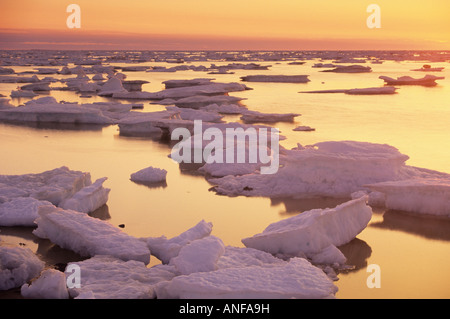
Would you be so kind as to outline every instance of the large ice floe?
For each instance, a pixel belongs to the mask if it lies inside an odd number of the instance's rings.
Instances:
[[[364,88],[342,89],[318,90],[312,91],[308,91],[298,92],[301,93],[343,93],[351,95],[376,95],[391,94],[395,94],[397,89],[396,87],[388,86],[384,87],[380,87]]]
[[[445,79],[445,77],[432,75],[425,75],[424,77],[420,78],[413,78],[409,76],[402,76],[395,79],[387,76],[380,76],[379,78],[385,81],[386,85],[414,85],[431,86],[435,86],[437,85],[436,80]]]
[[[294,197],[300,198],[321,197],[350,198],[352,193],[363,189],[365,185],[388,181],[395,181],[416,178],[441,177],[445,174],[408,166],[404,163],[409,157],[401,153],[395,148],[389,145],[352,141],[332,141],[318,143],[307,147],[300,146],[291,150],[281,149],[279,159],[280,166],[276,174],[261,174],[257,171],[241,176],[227,176],[208,180],[214,185],[213,189],[219,194],[233,196]]]
[[[121,98],[125,99],[134,98],[154,100],[161,100],[170,98],[177,99],[201,95],[221,95],[226,94],[230,92],[235,92],[242,91],[250,89],[243,84],[234,82],[230,83],[226,83],[210,82],[212,83],[197,85],[179,86],[167,89],[157,92],[137,92],[123,93],[119,92],[112,95],[113,98]]]
[[[279,264],[259,266],[225,268],[209,272],[198,272],[187,275],[177,276],[170,281],[162,282],[156,286],[156,293],[158,298],[204,299],[238,299],[242,298],[253,299],[310,298],[333,298],[338,289],[321,269],[311,265],[306,259],[294,258],[284,264]]]
[[[390,181],[368,185],[368,188],[373,191],[375,195],[378,194],[382,196],[378,201],[379,205],[382,205],[389,209],[428,214],[450,217],[450,177],[445,178],[434,178],[412,179],[397,181]]]
[[[265,113],[254,111],[247,110],[247,111],[242,112],[242,116],[240,118],[243,122],[248,123],[267,123],[288,122],[293,122],[295,117],[301,116],[297,113]]]
[[[48,205],[39,208],[38,212],[39,216],[35,221],[37,227],[32,233],[41,238],[47,238],[52,242],[63,248],[69,249],[85,257],[100,255],[110,255],[126,261],[129,260],[137,260],[142,262],[148,264],[150,260],[150,252],[146,244],[142,241],[125,233],[119,228],[112,225],[108,222],[90,216],[86,214],[70,210],[66,210]]]
[[[45,263],[38,258],[30,249],[21,247],[0,246],[0,290],[8,290],[13,288],[22,286],[25,283],[38,275],[43,270]]]
[[[336,66],[336,67],[332,69],[320,71],[322,72],[326,72],[343,73],[365,73],[372,72],[372,71],[371,67],[367,66],[367,67],[359,65],[351,65],[347,66]]]
[[[344,203],[334,208],[322,209],[314,209],[280,221],[269,225],[262,233],[243,239],[244,246],[262,250],[281,257],[306,257],[315,263],[322,264],[344,264],[347,258],[336,248],[347,243],[356,237],[368,224],[372,216],[372,209],[366,204],[368,197],[363,197]]]
[[[311,81],[308,79],[308,75],[250,75],[241,77],[242,82],[243,81],[250,82],[264,82],[285,83],[306,83]]]
[[[70,124],[82,124],[99,125],[104,126],[114,124],[122,118],[128,116],[133,106],[132,104],[125,104],[114,102],[104,102],[86,103],[82,104],[65,102],[64,101],[58,102],[54,97],[48,96],[26,102],[25,105],[19,107],[5,108],[0,109],[0,121],[20,124],[25,123],[54,123],[63,125]]]
[[[88,213],[92,212],[106,204],[110,190],[102,186],[107,178],[100,178],[92,184],[90,174],[79,171],[73,171],[66,167],[59,168],[35,174],[11,175],[0,175],[0,225],[5,226],[35,226],[34,221],[38,216],[38,211],[40,207],[51,204],[52,205],[73,209],[84,213]]]
[[[0,121],[6,122],[23,123],[49,123],[72,124],[90,124],[109,125],[115,122],[113,119],[104,115],[102,111],[90,105],[79,105],[75,103],[58,103],[54,98],[50,97],[50,99],[45,98],[44,102],[39,100],[31,101],[23,106],[0,110]]]
[[[171,271],[175,275],[171,280],[160,281],[155,287],[156,296],[161,299],[170,298],[211,298],[215,299],[224,298],[326,298],[333,297],[337,290],[332,281],[322,270],[314,266],[306,259],[294,258],[288,261],[277,258],[269,253],[252,248],[225,246],[220,239],[211,235],[212,224],[202,221],[178,236],[168,239],[164,236],[152,238],[143,238],[149,246],[153,255],[158,256],[167,270]]]

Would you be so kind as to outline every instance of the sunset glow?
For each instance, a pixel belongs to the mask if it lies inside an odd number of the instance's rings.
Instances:
[[[346,0],[340,1],[257,1],[253,0],[243,1],[232,0],[224,2],[200,0],[196,1],[175,0],[169,1],[103,1],[93,1],[79,0],[75,3],[81,7],[81,29],[67,29],[66,20],[69,15],[66,11],[67,6],[75,2],[52,0],[34,1],[28,0],[2,1],[0,17],[0,44],[2,49],[29,48],[39,48],[78,49],[82,48],[101,49],[121,48],[126,49],[280,49],[308,50],[331,49],[450,49],[450,31],[448,24],[449,1],[443,0],[433,1],[433,5],[419,1],[393,1],[381,0],[374,2]],[[381,28],[371,29],[367,27],[366,20],[370,14],[365,10],[372,2],[381,8]]]

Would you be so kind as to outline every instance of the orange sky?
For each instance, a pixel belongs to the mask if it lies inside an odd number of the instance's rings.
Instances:
[[[4,49],[25,48],[53,48],[158,49],[269,49],[277,50],[294,49],[450,49],[450,0],[374,0],[370,1],[356,0],[229,0],[225,1],[211,0],[69,0],[1,0],[0,16],[0,47]],[[81,8],[81,29],[68,29],[66,25],[68,14],[65,7],[76,2]],[[365,23],[370,13],[365,12],[370,3],[378,4],[381,9],[381,29],[369,29]]]

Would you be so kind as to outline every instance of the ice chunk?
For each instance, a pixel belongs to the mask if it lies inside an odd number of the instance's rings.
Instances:
[[[349,197],[351,193],[360,190],[366,184],[405,178],[416,173],[414,169],[409,169],[404,163],[409,157],[402,154],[395,148],[388,145],[349,141],[340,142],[322,142],[302,149],[282,150],[279,159],[280,167],[275,174],[263,174],[255,173],[239,176],[226,176],[219,179],[211,179],[210,182],[215,185],[214,190],[220,194],[232,196],[241,195],[249,196],[292,197],[308,197],[323,196],[344,198]]]
[[[15,107],[10,103],[10,99],[6,98],[0,98],[0,109],[8,109],[12,107]]]
[[[0,246],[0,290],[8,290],[13,288],[22,286],[23,284],[37,276],[42,270],[45,264],[28,248],[4,246]]]
[[[179,107],[186,108],[192,108],[197,109],[201,107],[205,107],[211,104],[216,104],[221,106],[238,103],[244,99],[242,98],[233,96],[225,95],[215,95],[211,96],[201,95],[195,95],[189,97],[177,99],[178,100],[169,99],[165,99],[159,102],[159,104],[167,105],[168,104],[173,104]]]
[[[32,233],[41,238],[46,238],[63,248],[70,249],[83,256],[110,255],[125,260],[137,260],[148,264],[150,259],[150,251],[144,242],[123,232],[106,221],[94,218],[86,214],[70,210],[65,210],[51,206],[44,206],[39,209],[39,216],[35,221],[38,227]]]
[[[167,239],[165,236],[144,238],[143,239],[147,244],[151,251],[152,255],[156,257],[160,260],[165,264],[168,264],[172,258],[177,256],[182,248],[194,240],[203,238],[210,235],[212,228],[212,224],[206,222],[203,220],[198,223],[198,224],[177,236],[170,239]]]
[[[104,83],[98,93],[98,95],[103,96],[111,96],[115,93],[126,93],[128,92],[123,86],[122,82],[117,76],[113,76]]]
[[[345,94],[356,95],[368,95],[395,94],[397,89],[398,88],[392,87],[374,87],[372,88],[358,88],[350,89],[345,92]]]
[[[372,68],[367,66],[367,67],[359,65],[352,65],[348,66],[337,66],[333,69],[320,71],[322,72],[326,72],[345,73],[361,73],[372,72]]]
[[[252,82],[266,82],[287,83],[306,83],[311,81],[308,79],[308,75],[249,75],[247,76],[241,77],[242,82],[243,81]]]
[[[417,69],[410,70],[412,71],[416,71],[431,72],[440,72],[445,68],[443,67],[431,67],[431,65],[424,64],[421,68]]]
[[[313,260],[328,263],[336,263],[341,264],[345,261],[345,257],[338,251],[336,247],[347,243],[356,237],[368,224],[372,216],[372,210],[366,203],[368,197],[362,197],[339,205],[334,208],[320,209],[314,209],[280,221],[269,225],[262,233],[241,240],[246,247],[258,249],[277,255],[290,257],[295,256],[312,258]]]
[[[192,109],[181,108],[174,106],[176,107],[166,107],[166,109],[172,112],[177,112],[179,115],[181,119],[186,120],[194,121],[195,120],[201,120],[205,122],[213,122],[217,123],[222,121],[223,116],[215,112]]]
[[[92,185],[86,186],[76,193],[71,197],[64,200],[60,203],[59,207],[66,209],[73,210],[85,213],[89,213],[94,211],[107,203],[110,189],[102,187],[107,178],[105,177],[95,181]]]
[[[398,181],[385,182],[368,185],[370,189],[384,194],[385,198],[385,207],[389,209],[400,210],[411,212],[444,216],[450,216],[450,179],[424,178],[422,179],[413,179]]]
[[[144,263],[137,261],[125,261],[109,256],[96,256],[80,262],[69,263],[67,267],[74,265],[78,266],[81,272],[80,277],[81,277],[80,288],[69,288],[69,292],[70,296],[76,299],[146,299],[155,298],[154,285],[159,282],[169,280],[176,275],[170,270],[173,268],[165,265],[159,265],[147,268]]]
[[[416,85],[429,86],[433,86],[437,85],[436,80],[443,79],[445,79],[445,77],[440,77],[432,75],[426,75],[422,78],[413,78],[409,76],[405,76],[399,77],[396,79],[386,76],[380,76],[379,78],[383,80],[384,80],[387,85]]]
[[[155,168],[150,166],[146,168],[132,174],[131,174],[130,178],[133,182],[142,183],[156,183],[165,182],[166,180],[167,171],[164,169]]]
[[[30,122],[37,123],[50,123],[73,124],[88,124],[109,125],[114,123],[114,120],[102,114],[100,110],[79,106],[75,104],[53,104],[36,104],[8,109],[4,109],[0,110],[0,121],[19,123],[26,123]]]
[[[55,169],[36,174],[12,175],[0,175],[0,195],[10,199],[17,197],[26,197],[30,196],[36,199],[41,200],[48,201],[57,206],[63,200],[70,197],[84,187],[91,185],[91,177],[89,173],[78,171],[73,171],[64,166]]]
[[[162,82],[164,84],[166,89],[182,87],[193,86],[210,84],[213,79],[207,78],[194,78],[196,79],[182,80],[183,79],[177,80],[169,80]]]
[[[275,257],[271,254],[257,249],[244,247],[240,247],[226,246],[225,251],[222,256],[221,255],[217,262],[217,267],[221,269],[224,268],[240,267],[259,266],[274,264],[284,264],[287,262],[279,258]]]
[[[31,197],[18,197],[10,200],[0,205],[0,226],[27,226],[34,227],[35,225],[34,221],[38,216],[38,211],[39,207],[47,205],[51,205],[51,203],[47,201],[41,201]]]
[[[29,285],[25,283],[21,288],[21,293],[24,298],[37,299],[68,299],[69,296],[66,284],[66,278],[63,272],[59,271],[55,269],[48,269],[43,271],[40,276]]]
[[[158,299],[170,298],[193,299],[262,299],[269,298],[273,299],[290,298],[333,298],[338,289],[322,270],[312,265],[307,260],[300,258],[293,258],[287,263],[262,266],[255,266],[221,269],[209,272],[198,272],[188,275],[178,276],[167,282],[161,282],[156,287],[156,294]]]
[[[166,111],[162,111],[158,112],[131,112],[125,117],[118,121],[119,130],[121,135],[128,136],[150,136],[154,134],[161,134],[162,132],[160,128],[155,125],[159,120],[167,119],[174,115],[172,112]]]
[[[213,271],[218,269],[217,262],[218,260],[225,251],[225,247],[222,241],[218,238],[214,236],[209,236],[192,241],[181,248],[178,255],[170,260],[169,265],[174,266],[177,272],[183,275],[187,275],[191,273]]]
[[[245,111],[247,112],[243,112],[243,114],[240,119],[246,123],[265,123],[288,122],[293,122],[295,117],[300,116],[300,114],[294,113],[287,113],[283,114],[277,113],[263,113],[255,111]]]
[[[345,89],[325,90],[309,91],[305,91],[299,93],[343,93],[351,95],[374,95],[395,94],[397,89],[397,88],[387,86],[389,87],[379,87],[363,88]]]
[[[202,85],[189,86],[183,87],[179,87],[168,89],[153,93],[150,94],[148,98],[156,100],[160,100],[169,98],[173,98],[177,99],[182,98],[200,95],[221,95],[231,92],[243,91],[248,89],[246,86],[240,83],[236,83],[213,83]]]
[[[21,97],[32,98],[39,95],[31,91],[16,90],[12,90],[10,96],[14,98],[17,97]]]
[[[311,126],[297,126],[297,127],[292,130],[295,131],[315,131],[315,129],[310,127]]]

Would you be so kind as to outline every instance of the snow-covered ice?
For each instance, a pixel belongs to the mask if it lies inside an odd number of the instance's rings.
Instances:
[[[75,104],[35,104],[32,106],[24,106],[8,109],[4,109],[0,110],[0,121],[20,123],[25,123],[29,122],[36,123],[50,123],[73,124],[88,124],[109,125],[114,123],[113,119],[104,116],[100,110],[79,106]]]
[[[296,113],[264,113],[256,111],[244,111],[243,114],[240,119],[246,123],[267,123],[286,122],[290,122],[294,121],[294,118],[300,116],[300,114]]]
[[[29,248],[2,246],[0,244],[0,290],[8,290],[13,288],[22,286],[25,283],[37,276],[43,270],[45,263],[38,258]]]
[[[69,293],[72,298],[79,299],[151,299],[156,297],[154,287],[158,282],[170,280],[176,275],[171,271],[172,267],[161,265],[157,265],[149,268],[142,262],[133,260],[125,261],[111,256],[103,255],[98,255],[83,261],[77,262],[69,263],[67,267],[74,265],[80,267],[81,275],[80,288],[69,288]]]
[[[148,264],[150,260],[150,252],[146,244],[142,241],[125,233],[119,228],[112,225],[108,222],[90,216],[86,214],[70,210],[65,210],[52,206],[44,206],[39,208],[39,216],[35,221],[38,227],[32,233],[41,238],[46,238],[61,247],[72,250],[83,256],[110,255],[125,260],[137,260],[142,262]]]
[[[241,77],[242,82],[243,81],[250,82],[264,82],[285,83],[306,83],[311,81],[308,79],[308,75],[249,75],[247,76]]]
[[[336,142],[330,141],[290,150],[281,150],[279,158],[280,167],[275,174],[263,174],[255,173],[239,176],[227,176],[217,179],[211,179],[210,182],[215,185],[214,190],[220,194],[232,196],[240,195],[251,196],[286,197],[311,197],[324,196],[340,198],[349,198],[352,193],[359,190],[367,184],[392,180],[404,179],[419,172],[405,165],[405,161],[410,157],[400,153],[396,148],[388,145],[353,141],[342,141]]]
[[[342,89],[317,90],[313,91],[305,91],[299,93],[343,93],[351,95],[376,95],[391,94],[395,94],[397,89],[398,88],[386,86],[388,87],[380,87],[364,88]]]
[[[396,181],[390,181],[367,185],[370,190],[384,194],[385,198],[384,204],[386,208],[396,210],[443,216],[450,216],[450,178],[445,179],[431,178],[421,178]]]
[[[128,92],[124,87],[121,80],[116,76],[113,76],[104,83],[98,93],[98,95],[103,96],[111,96],[116,93],[126,93]]]
[[[425,75],[424,77],[420,78],[413,78],[409,76],[402,76],[395,79],[391,77],[387,76],[379,76],[380,79],[384,80],[387,85],[416,85],[429,86],[433,86],[437,85],[436,80],[445,79],[445,77],[440,76],[442,77],[431,75]]]
[[[158,183],[165,182],[166,180],[167,170],[158,168],[155,168],[151,166],[146,168],[145,168],[134,173],[130,175],[130,179],[134,182],[141,183]]]
[[[368,197],[362,197],[339,205],[334,208],[320,209],[314,209],[280,221],[269,225],[262,233],[241,240],[246,247],[258,249],[280,256],[292,257],[294,256],[311,258],[314,262],[330,264],[343,264],[346,260],[343,255],[336,247],[347,243],[356,237],[368,224],[372,216],[372,210],[366,203]]]
[[[174,266],[178,274],[187,275],[196,272],[203,272],[214,271],[218,269],[217,263],[219,259],[225,252],[225,246],[221,239],[214,236],[208,236],[203,238],[194,240],[182,247],[176,257],[171,258],[169,265]]]
[[[315,131],[315,129],[310,127],[311,126],[298,126],[294,128],[293,131]]]
[[[59,205],[60,208],[73,210],[85,213],[89,213],[94,211],[107,203],[110,190],[109,188],[104,188],[103,185],[107,178],[105,177],[97,180],[92,184],[83,188],[72,196],[62,201]]]
[[[338,289],[322,270],[314,266],[305,259],[301,258],[293,258],[288,262],[281,264],[276,264],[260,266],[238,267],[226,268],[208,272],[198,272],[187,275],[177,276],[170,281],[162,282],[156,285],[156,294],[158,298],[205,299],[259,299],[306,298],[310,299],[317,298],[333,298]]]
[[[34,227],[35,225],[34,221],[38,216],[38,211],[39,207],[47,205],[51,205],[51,203],[47,201],[41,201],[31,197],[18,197],[10,200],[0,205],[0,226],[27,226]]]
[[[203,238],[209,236],[212,230],[212,224],[203,220],[194,226],[179,235],[169,239],[168,240],[166,236],[142,238],[142,239],[148,246],[153,256],[154,256],[160,260],[165,264],[168,264],[172,258],[177,256],[182,248],[194,240]]]
[[[84,187],[91,185],[91,177],[89,173],[71,170],[67,167],[62,167],[35,174],[11,175],[0,175],[0,202],[5,202],[17,197],[32,197],[38,200],[48,201],[55,205],[59,205],[63,200],[72,196]]]
[[[29,284],[25,283],[21,288],[21,294],[24,298],[33,299],[68,299],[69,297],[68,290],[66,284],[66,277],[64,273],[55,269],[46,269],[40,274],[39,278],[34,280]]]
[[[335,68],[328,70],[324,70],[320,72],[326,72],[345,73],[365,73],[372,72],[372,71],[371,67],[367,66],[367,67],[359,65],[351,65],[347,66],[336,66]]]

